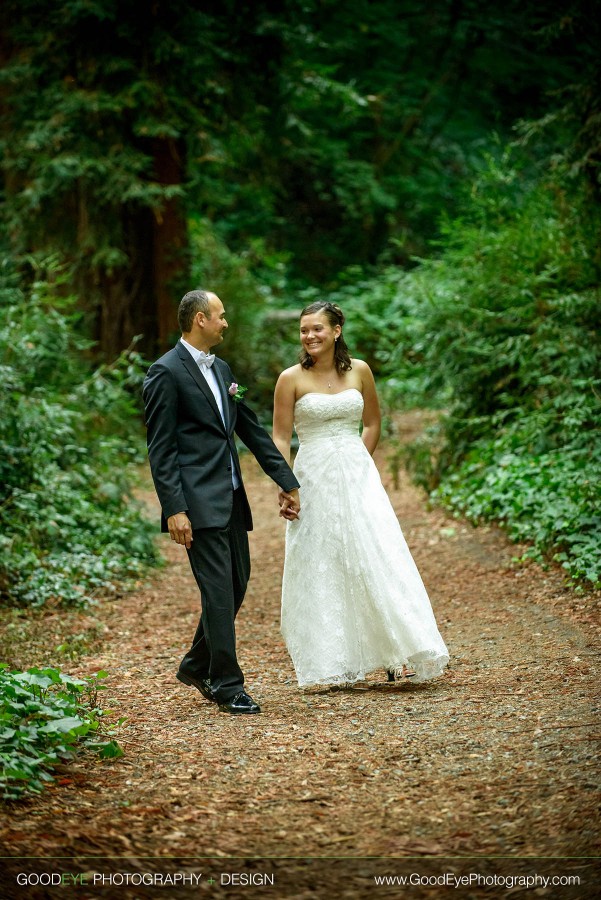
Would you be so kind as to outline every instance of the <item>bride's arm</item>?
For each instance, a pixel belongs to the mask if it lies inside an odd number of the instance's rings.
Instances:
[[[381,416],[374,378],[370,368],[365,362],[353,359],[353,366],[361,376],[364,405],[362,439],[369,453],[373,455],[379,441],[381,429]]]
[[[272,437],[275,444],[288,463],[290,460],[290,446],[292,434],[295,397],[295,380],[290,370],[286,370],[279,376],[276,386],[274,396],[273,429]]]

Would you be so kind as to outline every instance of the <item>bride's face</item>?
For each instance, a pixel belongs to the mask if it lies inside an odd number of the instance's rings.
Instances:
[[[326,356],[333,352],[335,341],[341,331],[339,324],[333,327],[323,313],[316,313],[303,316],[300,322],[300,339],[303,349],[314,359]]]

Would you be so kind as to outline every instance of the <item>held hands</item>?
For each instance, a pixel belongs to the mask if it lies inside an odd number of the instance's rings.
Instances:
[[[291,521],[299,518],[300,506],[300,501],[298,489],[293,490],[288,492],[283,490],[280,490],[278,497],[280,507],[279,516]]]
[[[189,550],[193,539],[191,523],[186,513],[182,512],[170,516],[167,521],[168,529],[172,540],[179,544],[185,545]]]

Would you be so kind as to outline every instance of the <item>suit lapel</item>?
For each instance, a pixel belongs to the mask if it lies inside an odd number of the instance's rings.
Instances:
[[[229,397],[226,388],[224,379],[221,371],[220,360],[216,358],[213,367],[217,380],[222,400],[222,404],[226,427],[226,432],[229,428],[230,421],[229,410]]]
[[[176,347],[179,356],[185,368],[190,374],[209,402],[221,426],[225,429],[224,423],[215,400],[213,393],[195,361],[189,352],[179,340]],[[218,382],[223,397],[224,390],[222,387],[223,379],[218,376]],[[224,411],[228,405],[224,402]]]

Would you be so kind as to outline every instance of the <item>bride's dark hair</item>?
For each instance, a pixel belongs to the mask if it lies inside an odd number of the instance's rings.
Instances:
[[[338,325],[342,328],[345,318],[340,307],[327,301],[316,301],[303,309],[300,315],[300,320],[306,315],[320,313],[324,315],[332,327]],[[341,332],[335,343],[334,352],[334,364],[339,375],[352,368],[348,347]],[[312,357],[303,349],[300,355],[300,363],[303,368],[308,369],[315,365]]]

